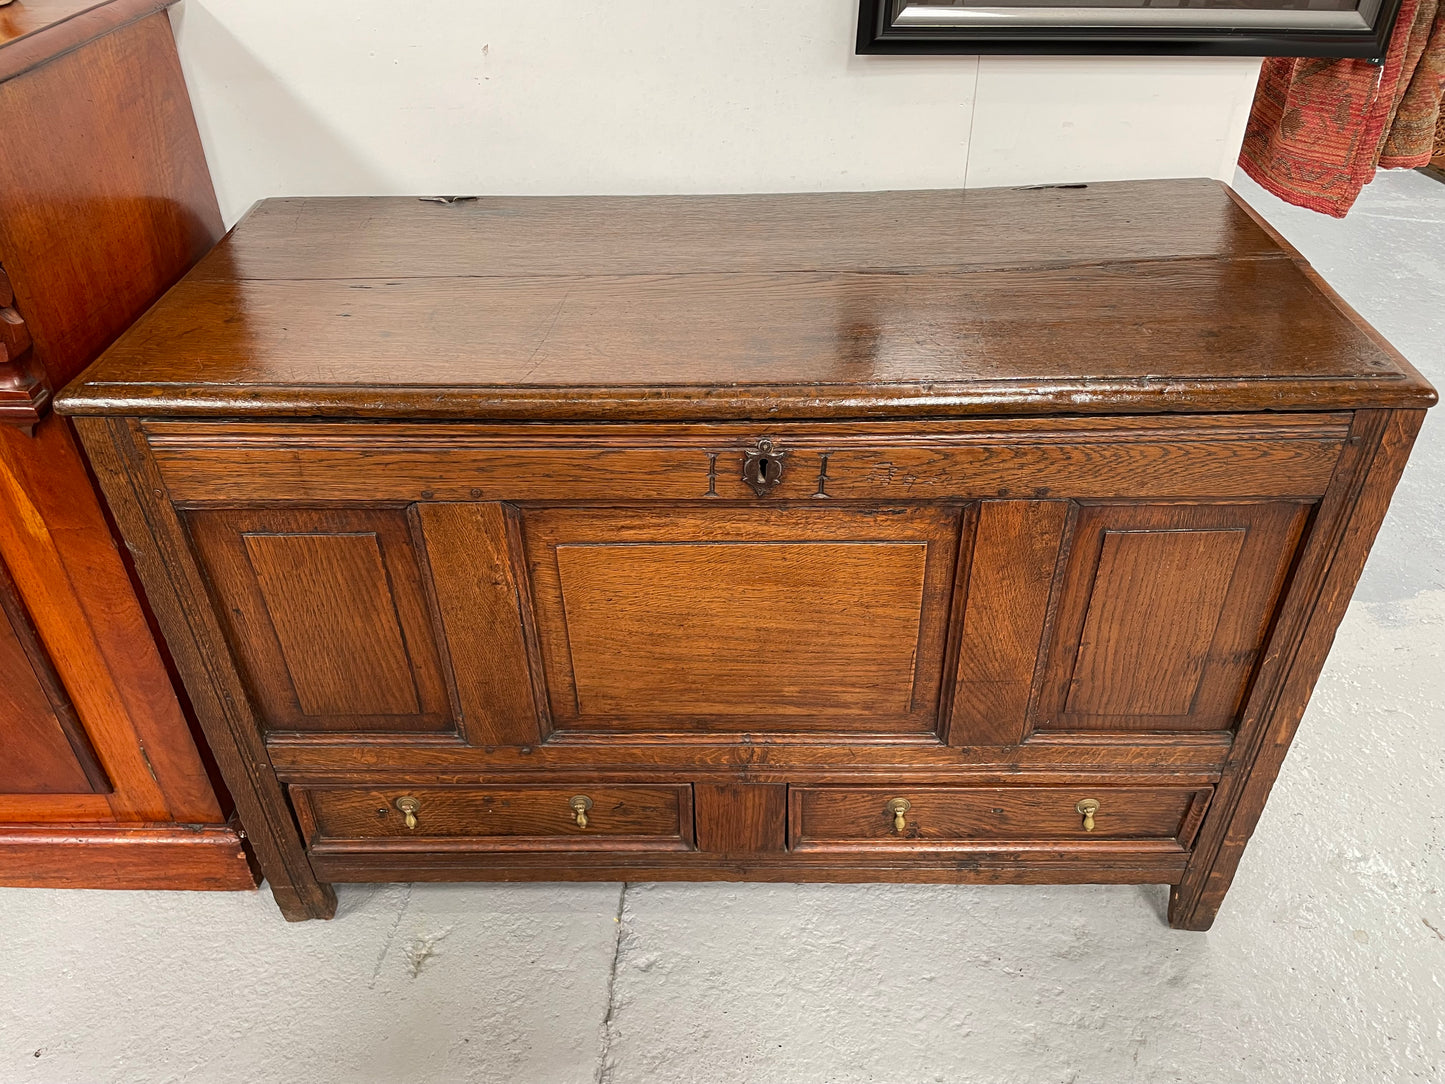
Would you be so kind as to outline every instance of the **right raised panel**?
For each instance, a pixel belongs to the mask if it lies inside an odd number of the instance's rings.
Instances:
[[[1310,507],[1297,502],[1201,504],[1085,504],[1079,508],[1055,613],[1035,722],[1037,731],[1215,731],[1232,729],[1286,581]]]

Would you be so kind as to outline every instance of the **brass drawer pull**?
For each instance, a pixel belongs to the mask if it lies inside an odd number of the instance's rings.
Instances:
[[[577,826],[584,829],[589,825],[587,814],[593,807],[593,801],[585,795],[578,795],[571,798],[569,806],[573,812]]]
[[[1095,816],[1100,808],[1100,803],[1094,799],[1083,799],[1077,803],[1076,810],[1083,818],[1082,827],[1087,832],[1092,832],[1095,827]]]
[[[417,825],[417,814],[420,808],[420,801],[412,796],[396,798],[394,805],[404,815],[406,828],[413,831]]]
[[[905,815],[911,808],[911,802],[905,798],[893,798],[886,803],[886,810],[893,815],[893,829],[895,833],[901,834],[905,831],[906,825]]]

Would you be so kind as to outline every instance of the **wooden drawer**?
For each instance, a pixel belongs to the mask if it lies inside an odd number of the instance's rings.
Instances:
[[[1036,842],[1049,849],[1100,848],[1126,841],[1132,848],[1151,841],[1171,850],[1187,850],[1211,797],[1212,788],[1118,787],[951,787],[898,785],[894,786],[793,786],[789,792],[789,837],[791,850],[872,850],[987,849],[1002,842],[1014,846]],[[1078,804],[1089,799],[1098,803],[1092,830],[1086,830]],[[891,803],[899,798],[907,802],[902,831],[897,831]]]
[[[691,850],[693,843],[692,791],[689,785],[606,785],[569,784],[564,786],[395,786],[389,787],[325,786],[291,787],[291,796],[309,849],[314,853],[378,849],[404,851]],[[578,823],[572,803],[578,797],[586,798],[585,826]],[[408,827],[405,810],[413,809],[414,826]]]

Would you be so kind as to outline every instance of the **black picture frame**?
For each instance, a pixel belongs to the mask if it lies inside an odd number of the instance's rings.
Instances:
[[[954,8],[945,0],[931,4],[913,0],[860,0],[857,46],[858,54],[986,54],[1281,56],[1359,58],[1379,62],[1384,55],[1402,0],[1361,0],[1353,11],[1320,11],[1300,7],[1245,10],[1188,6],[1189,0],[1166,7],[1106,8],[1097,3],[1052,9],[1009,7]]]

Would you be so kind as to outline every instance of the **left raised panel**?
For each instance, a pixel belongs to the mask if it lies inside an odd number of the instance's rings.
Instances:
[[[227,509],[192,512],[188,524],[236,657],[243,667],[267,732],[358,732],[443,733],[455,730],[455,716],[449,696],[419,550],[405,509]]]

